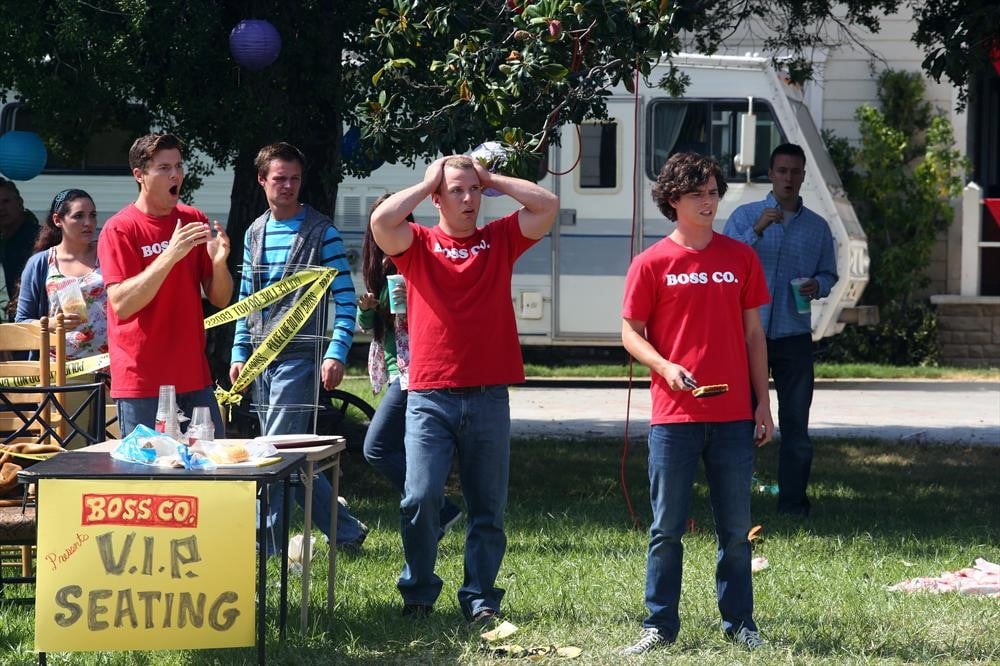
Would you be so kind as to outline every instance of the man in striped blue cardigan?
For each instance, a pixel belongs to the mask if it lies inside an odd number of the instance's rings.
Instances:
[[[352,343],[356,315],[355,293],[341,237],[329,217],[298,201],[304,168],[304,156],[295,146],[283,142],[263,146],[255,161],[259,181],[268,202],[268,209],[252,223],[245,236],[243,268],[239,295],[241,299],[301,270],[318,267],[335,268],[338,272],[329,290],[334,302],[333,336],[323,353],[316,378],[317,360],[326,331],[322,308],[317,308],[296,335],[254,381],[254,399],[263,435],[301,434],[313,432],[318,396],[317,378],[327,390],[333,389],[342,381],[348,352]],[[305,288],[300,288],[271,305],[237,321],[229,376],[234,382],[252,352],[295,305]],[[341,506],[338,516],[337,543],[339,547],[360,548],[368,529]],[[321,475],[314,480],[313,519],[325,532],[329,527],[332,489],[326,478]],[[270,524],[276,528],[282,505],[282,493],[278,489],[270,495]],[[300,504],[305,501],[301,486],[295,494]],[[273,549],[273,533],[267,546],[270,553]]]

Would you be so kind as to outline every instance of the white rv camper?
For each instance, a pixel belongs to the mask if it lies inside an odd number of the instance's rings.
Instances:
[[[711,154],[721,163],[730,187],[719,209],[715,227],[720,232],[730,212],[739,204],[762,199],[770,189],[766,168],[771,149],[785,141],[802,145],[807,157],[807,175],[801,192],[806,204],[828,220],[835,239],[840,280],[829,297],[812,305],[814,339],[837,334],[846,322],[859,321],[856,305],[868,278],[867,242],[798,88],[787,84],[763,57],[679,55],[674,60],[691,79],[683,98],[672,98],[660,89],[641,86],[637,99],[621,88],[609,100],[609,121],[562,128],[562,146],[551,149],[543,185],[561,196],[561,213],[551,233],[525,254],[516,265],[511,295],[523,345],[620,345],[620,310],[625,276],[631,256],[670,233],[672,226],[653,205],[650,191],[657,172],[670,153],[687,150]],[[360,287],[361,242],[369,208],[378,196],[410,186],[422,176],[424,167],[384,166],[365,179],[347,179],[341,185],[334,215],[353,265],[356,284]],[[45,174],[19,185],[28,207],[43,216],[54,193],[69,185],[91,191],[104,218],[134,198],[136,184],[128,177]],[[208,178],[194,200],[212,218],[226,220],[232,176],[227,169]],[[484,198],[480,220],[484,222],[509,212],[514,203],[507,197]],[[436,211],[427,201],[414,211],[419,223],[436,224]]]
[[[868,279],[867,242],[798,88],[787,84],[765,58],[683,55],[674,60],[692,80],[683,98],[672,98],[660,89],[642,86],[637,97],[617,89],[609,101],[609,121],[562,128],[562,145],[549,154],[548,175],[540,182],[561,197],[561,213],[551,233],[521,258],[516,267],[511,293],[523,345],[620,345],[620,310],[625,276],[631,256],[670,233],[672,225],[653,205],[650,192],[657,172],[671,153],[687,150],[715,156],[730,182],[714,226],[720,232],[731,211],[741,204],[762,199],[770,189],[767,173],[769,152],[783,141],[802,145],[807,157],[807,175],[801,191],[805,204],[828,220],[835,240],[840,279],[828,298],[813,303],[814,339],[837,334],[846,323],[859,320],[855,307]],[[358,255],[367,211],[379,195],[411,185],[423,172],[386,165],[364,180],[348,180],[341,185],[336,210],[337,223],[352,254]],[[511,200],[483,198],[482,221],[510,212]],[[426,202],[414,212],[419,222],[433,225],[437,218],[435,209]]]

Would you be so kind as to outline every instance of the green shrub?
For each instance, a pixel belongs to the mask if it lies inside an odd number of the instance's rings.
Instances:
[[[935,366],[939,360],[940,348],[937,332],[937,319],[935,311],[929,303],[923,302],[906,303],[891,302],[880,307],[880,322],[873,326],[847,326],[841,334],[830,338],[826,338],[818,344],[816,352],[817,360],[834,363],[873,363],[896,366]]]
[[[925,84],[920,73],[888,70],[879,75],[878,92],[881,109],[865,104],[855,112],[862,140],[857,147],[830,132],[824,132],[824,140],[869,240],[870,281],[860,302],[879,307],[881,324],[867,329],[851,327],[824,346],[828,357],[850,362],[878,361],[902,365],[926,365],[936,362],[938,352],[935,315],[923,293],[930,281],[927,271],[937,233],[947,228],[953,217],[952,201],[960,195],[967,162],[955,148],[952,126],[945,116],[935,113],[924,98]]]

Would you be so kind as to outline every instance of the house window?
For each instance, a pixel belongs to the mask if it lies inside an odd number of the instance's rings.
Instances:
[[[149,116],[144,106],[130,104],[122,122],[114,122],[97,128],[78,146],[56,147],[47,142],[48,158],[43,174],[128,175],[131,171],[128,162],[128,151],[136,138],[150,131]],[[0,133],[14,130],[27,131],[36,131],[32,110],[23,103],[11,103],[4,106],[0,118]]]

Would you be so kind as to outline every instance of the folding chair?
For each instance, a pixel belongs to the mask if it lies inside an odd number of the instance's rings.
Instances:
[[[65,385],[65,338],[60,314],[54,336],[49,335],[47,317],[38,322],[15,324],[0,324],[0,349],[11,351],[37,351],[38,361],[0,361],[0,377],[38,377],[38,384],[31,386],[0,386],[0,491],[9,497],[0,500],[0,597],[5,597],[5,585],[35,582],[32,553],[36,538],[35,510],[27,488],[17,484],[17,471],[36,460],[30,456],[57,453],[72,445],[87,446],[104,440],[104,421],[97,416],[105,413],[104,383]],[[49,343],[51,338],[56,350],[55,373],[57,385],[50,385]],[[19,560],[20,576],[7,576],[3,567],[6,559]],[[16,600],[31,602],[31,597]]]

